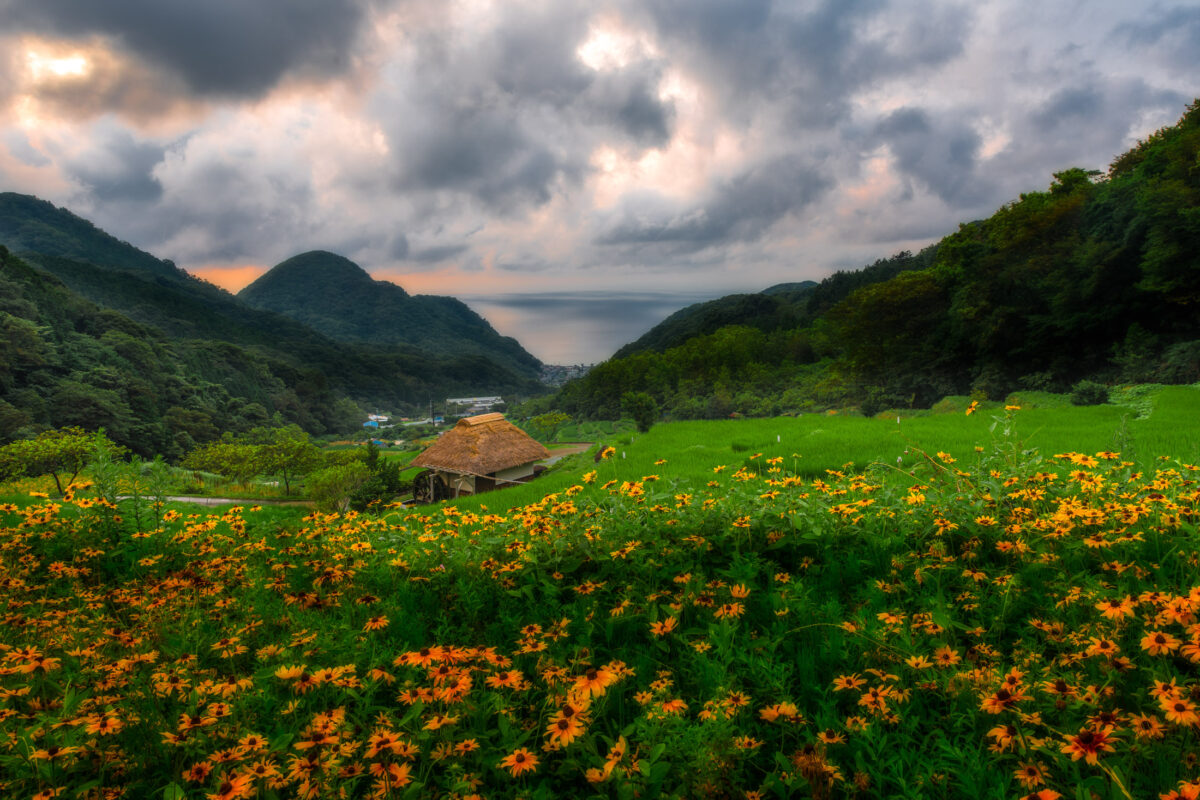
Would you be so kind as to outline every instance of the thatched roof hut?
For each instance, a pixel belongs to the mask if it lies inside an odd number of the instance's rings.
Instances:
[[[411,462],[411,466],[424,468],[440,475],[443,482],[453,495],[487,490],[506,483],[517,483],[534,474],[533,463],[550,455],[548,450],[497,412],[462,419]],[[436,492],[431,492],[432,499],[436,499]]]

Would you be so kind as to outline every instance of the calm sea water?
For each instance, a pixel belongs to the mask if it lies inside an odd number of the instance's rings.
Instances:
[[[530,352],[546,363],[567,365],[596,363],[605,360],[616,350],[639,337],[674,312],[689,305],[720,297],[722,293],[589,292],[527,293],[491,296],[475,295],[456,295],[461,300],[486,319],[503,335],[514,337]]]

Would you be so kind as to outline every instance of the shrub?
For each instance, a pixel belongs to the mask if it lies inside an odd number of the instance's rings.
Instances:
[[[643,433],[648,432],[658,418],[660,411],[657,403],[652,396],[645,392],[626,392],[621,399],[622,410],[633,419],[637,426],[638,431]]]
[[[1072,404],[1078,406],[1100,405],[1108,402],[1108,388],[1102,384],[1092,381],[1084,380],[1075,384],[1071,392],[1070,397]]]
[[[328,467],[313,472],[306,478],[306,486],[310,497],[320,510],[344,512],[348,509],[353,495],[371,476],[370,470],[362,461],[355,461],[347,464]]]

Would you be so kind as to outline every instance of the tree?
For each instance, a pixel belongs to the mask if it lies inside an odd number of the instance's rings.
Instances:
[[[262,471],[261,447],[253,444],[223,440],[204,445],[188,454],[183,463],[188,469],[212,472],[236,480],[238,484],[244,487]]]
[[[52,476],[59,496],[63,495],[88,462],[95,450],[100,447],[109,448],[109,452],[117,453],[125,450],[110,441],[103,431],[92,433],[76,427],[45,431],[33,439],[19,440],[0,448],[0,480],[9,480],[22,477]]]
[[[311,471],[321,462],[322,453],[312,442],[308,434],[297,425],[292,424],[281,428],[256,428],[250,432],[248,439],[256,443],[259,448],[259,464],[262,473],[277,476],[283,481],[286,495],[290,494],[290,484],[294,479]]]
[[[643,433],[648,432],[659,416],[659,408],[657,403],[651,395],[646,392],[626,392],[621,398],[622,411],[634,419],[639,431]]]
[[[353,461],[346,464],[327,467],[311,473],[306,477],[306,484],[309,495],[321,510],[344,512],[348,509],[353,496],[371,476],[370,469],[361,461]]]
[[[570,421],[570,417],[564,413],[556,411],[539,414],[528,421],[527,426],[535,438],[545,441],[550,441],[561,426]]]
[[[380,457],[379,449],[372,440],[368,442],[362,454],[362,462],[368,469],[370,477],[352,494],[350,507],[356,510],[365,510],[374,503],[388,501],[412,486],[401,479],[401,466],[397,460]]]

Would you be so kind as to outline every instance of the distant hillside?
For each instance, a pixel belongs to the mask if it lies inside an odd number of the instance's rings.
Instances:
[[[782,283],[771,286],[761,292],[762,294],[771,295],[777,295],[800,296],[818,285],[815,281],[805,280],[806,281]]]
[[[170,280],[186,280],[187,274],[168,261],[161,260],[96,228],[93,223],[37,197],[9,192],[0,193],[0,243],[16,254],[33,253],[102,265],[111,269],[127,270]]]
[[[968,223],[918,255],[903,253],[858,271],[838,273],[782,303],[775,292],[736,296],[682,310],[643,338],[537,406],[555,407],[578,416],[618,417],[622,393],[649,392],[669,417],[695,417],[790,413],[853,404],[865,409],[925,406],[948,394],[970,394],[998,399],[1019,388],[1064,390],[1083,378],[1101,382],[1188,382],[1200,380],[1200,136],[1200,101],[1192,103],[1178,124],[1163,129],[1114,161],[1106,174],[1074,167],[1056,173],[1047,191],[1027,193],[984,220]]]
[[[71,290],[59,279],[28,264],[0,247],[0,418],[0,443],[50,427],[78,425],[91,429],[103,427],[114,440],[143,455],[180,456],[197,443],[214,439],[224,430],[240,430],[278,420],[299,423],[314,431],[343,428],[358,421],[358,406],[337,396],[318,372],[299,370],[232,344],[205,339],[170,339],[157,329],[137,323],[121,313],[100,307]]]
[[[661,352],[684,345],[688,340],[713,334],[725,326],[744,326],[768,333],[800,327],[814,320],[858,287],[887,280],[902,272],[927,267],[933,262],[938,247],[934,245],[915,255],[905,251],[856,271],[840,271],[820,282],[807,281],[776,284],[757,294],[736,294],[689,306],[676,312],[637,340],[619,349],[612,358],[621,358],[645,351]]]
[[[229,293],[119,241],[71,213],[34,197],[0,194],[0,248],[3,252],[1,323],[14,338],[0,354],[0,441],[45,427],[65,424],[104,425],[117,440],[140,452],[175,453],[167,418],[174,407],[207,420],[197,431],[234,430],[278,417],[316,432],[346,428],[358,413],[356,404],[395,409],[427,404],[431,398],[482,393],[535,395],[544,389],[535,377],[486,356],[466,351],[436,354],[412,346],[338,342],[288,317],[247,306]],[[89,339],[108,338],[111,328],[150,344],[150,349],[122,345],[130,357]],[[103,411],[84,399],[106,398]],[[17,346],[27,338],[31,351]],[[153,379],[136,378],[145,369]],[[79,399],[50,402],[51,397]],[[41,246],[54,254],[30,250]],[[31,360],[20,353],[41,354]]]
[[[467,353],[485,356],[532,378],[540,372],[541,362],[523,349],[515,339],[499,335],[488,322],[454,297],[411,295],[392,282],[374,280],[363,268],[341,256],[320,250],[299,254],[275,266],[237,294],[238,299],[250,306],[283,314],[336,340],[381,345],[407,345],[443,356]]]
[[[613,357],[619,358],[643,351],[663,351],[678,346],[693,337],[712,333],[721,328],[731,325],[745,325],[767,331],[796,324],[797,317],[791,295],[764,294],[736,294],[689,306],[674,313],[635,341],[617,350]]]

